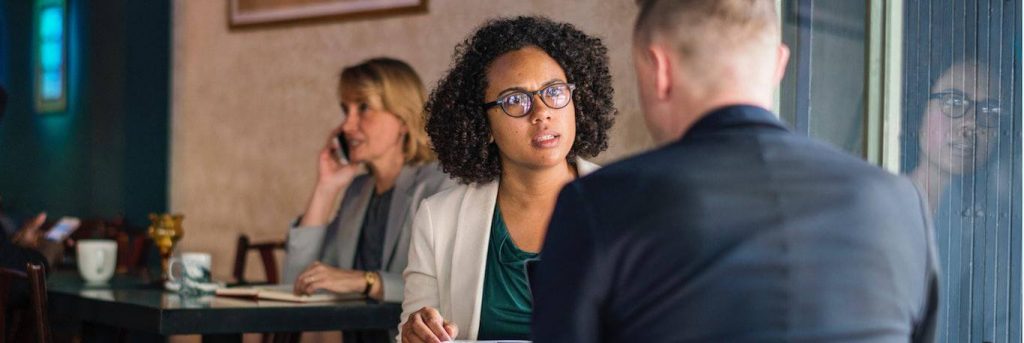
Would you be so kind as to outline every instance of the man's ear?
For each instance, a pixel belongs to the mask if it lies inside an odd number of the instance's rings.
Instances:
[[[780,43],[777,49],[774,76],[773,82],[773,86],[778,87],[782,80],[784,76],[790,54],[789,48],[784,43]]]
[[[672,78],[675,67],[672,62],[671,57],[665,49],[659,45],[651,45],[646,50],[646,55],[654,70],[655,93],[658,100],[665,100],[669,99],[673,89],[673,80]]]

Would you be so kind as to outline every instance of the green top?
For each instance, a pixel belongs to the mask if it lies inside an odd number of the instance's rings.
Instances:
[[[498,206],[496,204],[491,225],[483,288],[480,322],[478,336],[478,340],[494,340],[503,339],[526,340],[530,339],[530,325],[532,310],[532,298],[526,272],[526,262],[537,258],[539,254],[523,251],[517,247],[510,236]]]

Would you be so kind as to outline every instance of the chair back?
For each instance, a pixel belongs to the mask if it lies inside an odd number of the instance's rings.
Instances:
[[[274,251],[279,249],[284,251],[286,246],[286,241],[276,241],[256,243],[252,243],[246,234],[240,234],[237,241],[236,252],[233,274],[236,280],[236,285],[257,284],[277,284],[280,280],[276,260],[274,255]],[[266,278],[266,282],[253,282],[246,280],[245,275],[248,253],[252,250],[257,250],[263,264]],[[280,332],[278,333],[266,333],[262,335],[261,343],[278,343],[299,342],[301,338],[301,332]]]
[[[0,334],[0,343],[25,341],[25,328],[31,328],[35,335],[35,342],[46,343],[53,341],[47,314],[47,295],[45,270],[42,265],[29,262],[26,266],[26,272],[5,268],[0,268]],[[29,309],[22,310],[11,308],[11,294],[15,281],[25,281],[29,287],[28,301]]]
[[[117,272],[131,274],[144,274],[147,270],[148,255],[152,246],[152,242],[145,231],[137,230],[132,231],[126,230],[119,230],[116,234],[115,239],[117,243]]]
[[[256,243],[252,243],[247,235],[240,234],[237,241],[236,252],[233,274],[238,284],[264,283],[277,284],[280,280],[276,259],[274,254],[275,250],[280,250],[284,251],[286,245],[284,241],[275,241]],[[246,280],[245,275],[248,254],[251,250],[256,250],[259,254],[263,265],[266,278],[265,282],[253,282]]]

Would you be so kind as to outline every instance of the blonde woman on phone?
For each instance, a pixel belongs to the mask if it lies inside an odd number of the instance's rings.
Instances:
[[[343,121],[327,138],[318,156],[317,180],[304,213],[289,230],[284,282],[293,282],[296,294],[307,294],[319,291],[342,293],[363,293],[369,298],[397,303],[403,300],[404,284],[401,273],[406,267],[411,222],[421,200],[453,184],[437,166],[424,129],[423,108],[425,92],[419,77],[411,67],[402,61],[388,58],[375,58],[344,69],[341,73],[338,89]],[[344,342],[389,340],[391,336],[353,338],[347,333]],[[334,211],[333,206],[340,195],[341,207]],[[367,174],[357,175],[362,167],[368,170]],[[346,157],[339,154],[347,144]]]

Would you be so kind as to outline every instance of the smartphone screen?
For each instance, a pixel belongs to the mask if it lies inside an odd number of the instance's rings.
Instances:
[[[348,155],[349,153],[348,144],[343,133],[338,133],[335,139],[340,147],[340,149],[335,150],[337,159],[343,164],[349,164]]]
[[[80,221],[78,218],[70,217],[62,217],[46,235],[46,239],[55,242],[61,242],[73,233],[80,225]]]

